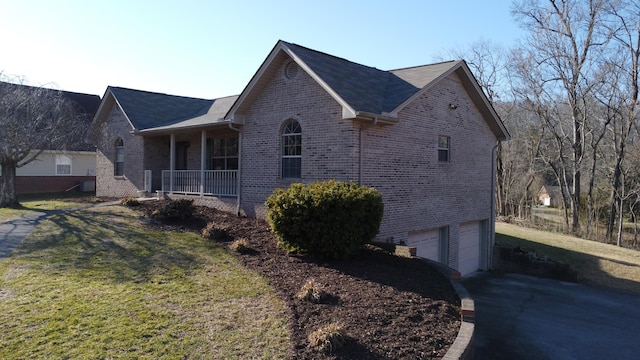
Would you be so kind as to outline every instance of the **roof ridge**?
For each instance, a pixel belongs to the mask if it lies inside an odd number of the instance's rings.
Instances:
[[[455,63],[463,60],[461,59],[451,59],[453,60],[449,60],[432,63],[420,65],[405,67],[388,70],[389,72],[406,70],[418,68],[445,64],[448,63]]]
[[[179,98],[199,100],[210,101],[216,100],[221,98],[204,98],[189,96],[178,95],[152,91],[136,89],[124,87],[116,86],[111,86],[111,85],[107,87],[110,89],[117,89],[142,93],[167,96]]]
[[[297,44],[293,43],[289,43],[285,41],[281,41],[287,45],[292,45],[303,49],[309,51],[338,60],[350,63],[359,66],[378,71],[383,72],[390,72],[387,70],[383,70],[372,66],[366,65],[341,57],[334,55],[321,51],[313,49]]]

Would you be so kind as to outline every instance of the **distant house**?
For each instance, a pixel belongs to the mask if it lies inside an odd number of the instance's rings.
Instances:
[[[81,187],[89,191],[93,191],[95,187],[95,169],[96,159],[95,146],[83,140],[79,141],[73,148],[62,151],[57,149],[46,149],[33,161],[16,169],[16,176],[15,189],[17,194],[32,193],[58,192]],[[61,91],[69,100],[73,102],[78,111],[79,119],[87,123],[92,120],[100,104],[101,100],[99,96],[87,94]]]
[[[465,274],[491,266],[493,207],[492,203],[493,173],[492,161],[497,142],[509,138],[506,129],[483,93],[464,61],[453,61],[388,71],[380,70],[279,40],[239,96],[210,100],[190,98],[116,87],[108,87],[92,124],[101,137],[97,140],[97,195],[117,197],[159,191],[171,198],[192,198],[197,203],[255,217],[265,218],[264,200],[276,188],[288,187],[292,183],[332,179],[355,182],[375,188],[382,193],[385,209],[378,240],[417,246],[417,255],[441,262]]]
[[[543,185],[538,193],[538,200],[543,206],[554,207],[561,207],[563,203],[563,199],[560,186]]]

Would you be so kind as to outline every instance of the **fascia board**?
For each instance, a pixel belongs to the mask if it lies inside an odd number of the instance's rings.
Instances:
[[[92,122],[92,126],[97,123],[104,120],[107,117],[108,113],[113,105],[117,105],[125,116],[125,118],[131,127],[133,132],[137,130],[129,118],[121,105],[113,93],[110,87],[108,87],[104,95]]]
[[[461,66],[462,61],[460,60],[455,63],[446,71],[441,74],[426,85],[421,89],[398,106],[390,112],[395,116],[405,107],[407,106],[426,92],[433,86],[454,72],[457,68]]]
[[[254,89],[259,80],[263,77],[266,71],[271,65],[277,56],[278,52],[282,49],[283,45],[281,41],[279,41],[253,76],[249,82],[240,94],[237,100],[232,106],[227,113],[224,118],[238,124],[238,120],[235,121],[236,113],[241,106],[246,100],[249,95]]]
[[[463,78],[463,84],[467,89],[470,85],[475,91],[471,93],[476,95],[470,96],[475,100],[481,102],[485,110],[503,135],[497,138],[501,141],[505,141],[510,139],[510,135],[493,106],[484,93],[480,86],[475,79],[475,78],[466,64],[462,61],[463,65],[459,67],[465,73],[465,78]]]
[[[283,45],[282,50],[290,57],[312,77],[320,86],[342,106],[343,110],[343,119],[347,119],[356,117],[356,111],[332,88],[325,82],[301,59],[289,48]]]

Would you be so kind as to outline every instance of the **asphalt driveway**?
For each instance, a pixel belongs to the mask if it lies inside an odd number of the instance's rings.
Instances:
[[[578,284],[514,274],[497,275],[488,273],[479,273],[463,280],[463,284],[470,293],[475,302],[475,319],[476,329],[474,345],[475,359],[615,359],[640,359],[640,296],[638,295],[593,288]]]

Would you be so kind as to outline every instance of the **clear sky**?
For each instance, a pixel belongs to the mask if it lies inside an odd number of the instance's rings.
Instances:
[[[294,43],[369,66],[387,70],[430,63],[449,49],[464,47],[482,38],[510,48],[523,34],[510,15],[511,0],[368,0],[360,1],[338,0],[295,1],[291,0],[182,0],[176,1],[154,0],[56,0],[0,0],[0,71],[5,75],[24,76],[29,84],[50,86],[63,90],[103,95],[108,85],[203,98],[216,98],[240,93],[279,39]]]

